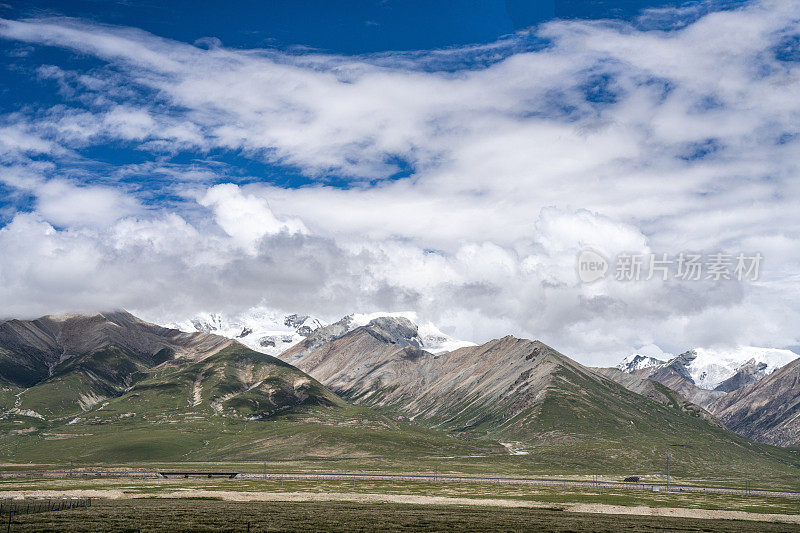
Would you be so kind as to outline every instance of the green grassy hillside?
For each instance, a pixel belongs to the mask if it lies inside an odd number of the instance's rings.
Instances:
[[[56,411],[57,398],[66,397],[63,404],[69,405],[74,391],[80,390],[82,374],[69,373],[31,388],[23,394],[27,406],[65,416],[39,418],[9,413],[0,420],[0,459],[15,462],[48,462],[68,459],[86,463],[125,463],[141,461],[292,460],[326,460],[368,458],[398,464],[408,457],[447,454],[462,456],[504,452],[501,445],[487,441],[467,442],[439,432],[418,427],[375,412],[365,407],[352,406],[300,371],[279,360],[235,344],[201,361],[163,364],[145,373],[123,395],[106,400],[87,411],[71,410]]]
[[[667,453],[671,456],[673,474],[688,478],[707,479],[725,477],[748,479],[754,476],[764,479],[772,476],[789,480],[799,473],[800,459],[795,452],[777,447],[756,444],[733,433],[718,423],[709,422],[694,405],[688,404],[674,392],[656,383],[661,392],[672,399],[671,403],[663,404],[632,392],[612,381],[590,379],[568,367],[562,367],[556,371],[541,403],[509,420],[499,431],[487,431],[488,435],[503,438],[513,437],[527,445],[526,451],[543,461],[551,461],[577,471],[607,471],[611,469],[636,475],[645,475],[664,472]]]

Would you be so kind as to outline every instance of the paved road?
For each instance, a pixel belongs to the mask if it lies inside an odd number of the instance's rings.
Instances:
[[[265,479],[322,480],[405,481],[455,483],[525,485],[598,489],[609,489],[639,491],[667,491],[667,486],[663,483],[630,483],[624,482],[535,478],[480,477],[474,476],[373,473],[320,473],[270,472],[264,473],[245,472],[237,474],[235,479]],[[0,472],[0,479],[9,479],[114,478],[160,478],[158,471],[145,470],[135,471],[91,471],[77,470],[75,471]],[[800,499],[800,492],[689,485],[671,484],[668,489],[672,492],[702,493],[765,497],[776,497]],[[206,476],[209,471],[204,471],[197,474]],[[226,476],[231,474],[226,470]]]

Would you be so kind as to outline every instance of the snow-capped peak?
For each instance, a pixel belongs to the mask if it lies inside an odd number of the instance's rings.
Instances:
[[[634,355],[625,358],[616,368],[631,373],[648,368],[655,372],[660,368],[670,367],[681,375],[690,380],[699,388],[713,390],[740,372],[749,374],[748,380],[741,380],[740,386],[745,383],[760,379],[796,359],[798,355],[790,350],[747,346],[729,349],[696,348],[685,352],[665,362],[651,357]],[[727,390],[732,384],[728,383],[720,390]]]
[[[418,328],[418,336],[421,342],[419,347],[431,353],[436,354],[452,351],[459,348],[476,345],[475,343],[456,339],[444,333],[440,330],[431,322],[421,322],[415,312],[411,311],[404,312],[388,312],[366,313],[356,313],[349,316],[351,329],[367,325],[375,319],[385,317],[402,317],[407,319],[414,323]]]
[[[620,370],[629,373],[642,369],[659,366],[666,362],[652,357],[635,354],[627,357],[615,367]]]
[[[746,346],[733,349],[723,350],[700,348],[692,350],[695,356],[686,366],[693,380],[698,387],[706,389],[713,389],[738,372],[744,366],[763,363],[767,366],[763,371],[763,375],[768,375],[797,358],[799,356],[790,350]]]
[[[237,340],[252,349],[269,355],[276,356],[300,341],[325,324],[318,319],[306,315],[296,314],[284,314],[267,308],[257,307],[231,317],[218,313],[200,313],[191,319],[168,323],[163,325],[184,331],[196,331],[215,334]]]
[[[234,339],[254,350],[274,356],[277,356],[310,335],[314,331],[326,325],[318,319],[303,314],[285,314],[266,308],[258,307],[233,316],[228,316],[218,313],[200,313],[191,319],[161,324],[165,326],[191,332],[196,331],[215,334]],[[356,313],[347,316],[337,322],[341,327],[338,335],[343,335],[361,326],[365,326],[374,320],[386,317],[400,317],[408,319],[416,325],[419,347],[427,351],[436,354],[474,345],[474,343],[458,340],[442,332],[431,322],[419,322],[416,312],[399,312]]]

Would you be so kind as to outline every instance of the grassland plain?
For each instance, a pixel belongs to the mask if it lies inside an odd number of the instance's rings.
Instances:
[[[0,498],[33,498],[90,497],[125,499],[145,497],[163,497],[168,498],[198,496],[238,501],[255,501],[285,498],[297,499],[298,495],[342,495],[347,498],[368,495],[377,497],[406,496],[465,499],[476,501],[514,502],[544,506],[564,506],[578,504],[592,504],[631,507],[700,509],[788,515],[797,515],[800,511],[800,501],[790,498],[757,496],[741,494],[726,494],[653,491],[564,486],[535,486],[519,484],[472,483],[419,481],[347,480],[310,479],[306,480],[248,479],[244,480],[192,478],[148,479],[58,479],[0,480]]]
[[[353,502],[233,502],[210,499],[144,499],[102,500],[93,503],[92,508],[17,517],[14,521],[13,531],[60,532],[66,531],[77,532],[190,531],[203,532],[314,531],[439,531],[443,530],[476,531],[547,531],[560,532],[577,531],[612,532],[684,531],[729,532],[754,531],[773,532],[800,531],[800,526],[784,523],[649,516],[611,515],[566,512],[558,508],[502,508],[475,506],[442,505],[376,504]]]

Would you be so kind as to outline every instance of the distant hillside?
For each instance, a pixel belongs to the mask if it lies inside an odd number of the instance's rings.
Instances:
[[[791,350],[753,347],[745,346],[730,350],[715,350],[700,348],[689,350],[667,361],[639,355],[628,356],[617,367],[618,369],[644,379],[656,380],[678,392],[693,403],[705,406],[727,393],[741,388],[761,379],[795,359],[797,355]]]
[[[725,392],[702,389],[695,384],[687,373],[682,359],[678,357],[662,365],[636,370],[632,374],[641,379],[656,381],[678,393],[684,399],[702,407],[707,407],[711,402],[725,394]]]
[[[54,423],[77,417],[108,421],[109,413],[120,407],[137,416],[166,416],[203,407],[210,414],[257,418],[266,417],[303,405],[342,406],[344,402],[309,376],[278,359],[256,352],[223,337],[199,333],[184,333],[147,323],[124,311],[91,315],[71,315],[44,317],[33,321],[10,321],[0,324],[0,379],[6,384],[3,409],[8,415],[21,415]]]
[[[31,321],[10,320],[0,324],[0,381],[7,390],[19,389],[12,405],[5,404],[4,408],[27,412],[48,419],[79,413],[101,402],[120,395],[145,376],[149,370],[177,358],[191,360],[203,359],[229,345],[231,341],[217,336],[185,333],[160,327],[143,321],[124,311],[117,311],[103,314],[50,316]]]
[[[403,319],[382,318],[311,349],[299,345],[281,355],[345,397],[366,405],[392,408],[417,421],[456,430],[523,433],[535,427],[537,435],[542,426],[534,421],[549,398],[579,386],[585,391],[630,397],[630,391],[597,372],[583,366],[542,343],[509,336],[472,347],[467,347],[438,355],[431,354],[417,346],[414,325]],[[572,398],[590,410],[593,403],[612,414],[624,398],[594,397]],[[653,382],[648,382],[651,390],[635,390],[639,394],[649,395],[663,406],[671,402],[675,395],[662,393]],[[628,381],[644,382],[626,374]]]
[[[711,404],[709,408],[726,426],[740,434],[758,442],[775,444],[784,446],[793,445],[800,445],[800,358],[770,375],[745,387],[730,393]]]
[[[172,357],[201,358],[218,350],[230,342],[220,337],[180,332],[145,322],[124,311],[116,311],[91,315],[53,315],[30,321],[10,320],[0,323],[0,382],[23,387],[29,387],[65,370],[79,359],[113,347],[145,366],[152,366]]]

